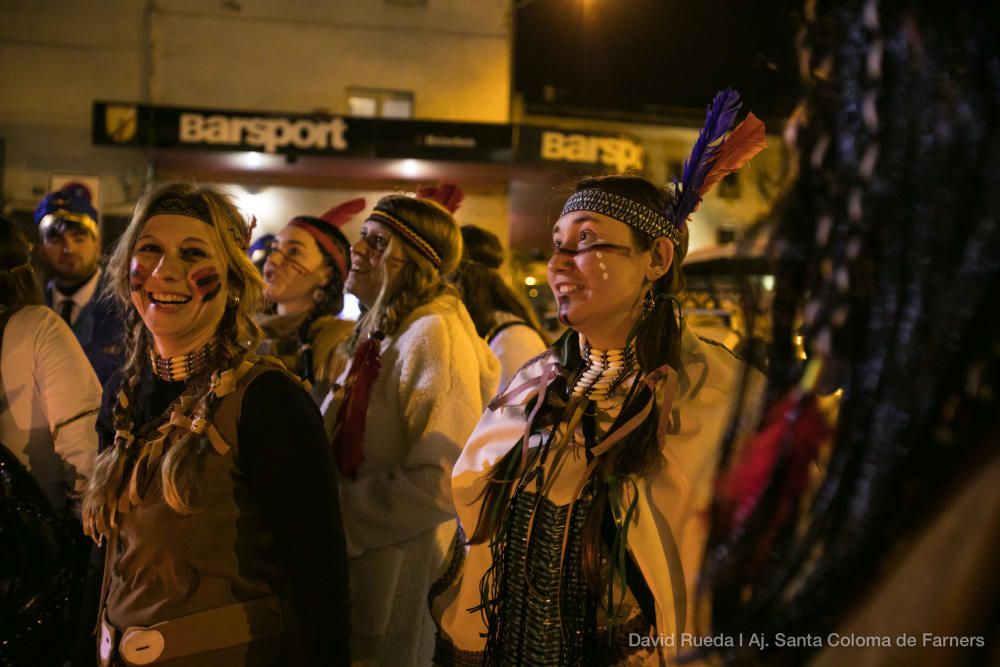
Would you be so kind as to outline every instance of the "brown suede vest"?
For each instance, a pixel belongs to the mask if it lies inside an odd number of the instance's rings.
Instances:
[[[139,505],[120,515],[116,554],[112,559],[105,610],[107,620],[121,632],[131,626],[144,626],[275,594],[278,577],[272,531],[250,495],[239,468],[237,432],[245,390],[263,372],[282,369],[272,362],[258,359],[232,392],[221,398],[210,421],[232,449],[220,456],[204,436],[200,445],[206,448],[200,462],[201,498],[197,512],[182,516],[169,507],[163,497],[159,475],[154,475]],[[246,664],[267,664],[281,653],[281,637],[252,644],[254,658]],[[251,644],[210,653],[215,666],[223,652],[227,659],[224,664],[245,664]],[[195,655],[170,664],[201,665]]]

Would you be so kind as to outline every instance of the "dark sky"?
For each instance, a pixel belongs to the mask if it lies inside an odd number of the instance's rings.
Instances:
[[[733,86],[742,94],[747,107],[766,120],[777,121],[789,113],[796,99],[798,77],[794,60],[793,37],[803,0],[516,0],[515,86],[531,109],[543,112],[545,105],[602,112],[656,113],[671,118],[687,114],[699,125],[706,105],[717,90]],[[545,86],[555,88],[555,101],[545,99]]]

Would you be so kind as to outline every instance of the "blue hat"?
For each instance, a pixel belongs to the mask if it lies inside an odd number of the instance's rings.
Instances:
[[[75,183],[66,185],[63,189],[51,193],[41,200],[34,214],[34,221],[43,234],[49,226],[58,221],[64,221],[76,223],[97,237],[97,212],[91,204],[91,193],[85,186]]]
[[[270,250],[271,245],[275,239],[275,235],[271,234],[266,234],[261,236],[248,247],[248,255],[253,263],[261,260]]]

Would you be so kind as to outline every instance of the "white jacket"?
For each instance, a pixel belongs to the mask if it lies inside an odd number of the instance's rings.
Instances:
[[[381,343],[381,369],[372,389],[366,421],[364,459],[355,479],[339,478],[344,530],[348,549],[352,605],[352,654],[356,662],[397,665],[430,663],[435,629],[427,609],[426,596],[454,530],[455,511],[451,498],[450,481],[452,466],[497,387],[500,365],[476,331],[467,311],[458,299],[446,294],[415,310],[396,333]],[[330,393],[321,408],[331,435],[343,392]],[[349,369],[340,378],[341,385]]]
[[[95,373],[72,331],[52,310],[44,306],[25,306],[11,317],[4,332],[0,364],[3,398],[0,408],[0,439],[28,468],[39,482],[56,509],[63,509],[68,493],[83,491],[93,470],[98,441],[95,423],[101,400],[101,387]]]
[[[633,477],[638,493],[637,510],[628,537],[628,547],[655,599],[657,632],[663,636],[695,631],[695,612],[706,612],[696,607],[694,595],[707,535],[707,522],[719,449],[733,410],[742,364],[724,347],[701,340],[685,327],[682,339],[682,360],[693,387],[678,394],[673,401],[679,432],[666,435],[660,449],[663,462],[648,474]],[[527,403],[538,394],[537,382],[546,367],[557,360],[556,350],[552,349],[521,369],[506,391],[520,390],[506,406],[487,411],[471,436],[453,472],[452,486],[458,515],[467,536],[476,530],[487,473],[524,435]],[[488,544],[469,546],[460,581],[439,600],[442,630],[458,650],[478,652],[484,649],[486,629],[480,611],[468,611],[481,603],[480,583],[492,560]],[[583,456],[567,456],[549,497],[557,505],[572,503],[588,462]],[[751,402],[756,402],[762,377],[753,372]],[[543,435],[535,433],[529,441],[531,448],[541,445]],[[754,411],[749,409],[740,420],[750,425]],[[626,484],[626,504],[632,497]]]

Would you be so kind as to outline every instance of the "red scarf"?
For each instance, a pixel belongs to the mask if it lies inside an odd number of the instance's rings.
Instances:
[[[367,413],[370,400],[372,386],[377,378],[381,367],[380,358],[380,344],[384,337],[381,331],[376,331],[356,348],[344,387],[344,398],[338,410],[332,441],[333,453],[337,467],[344,475],[352,478],[356,476],[357,469],[364,460],[363,448]]]

